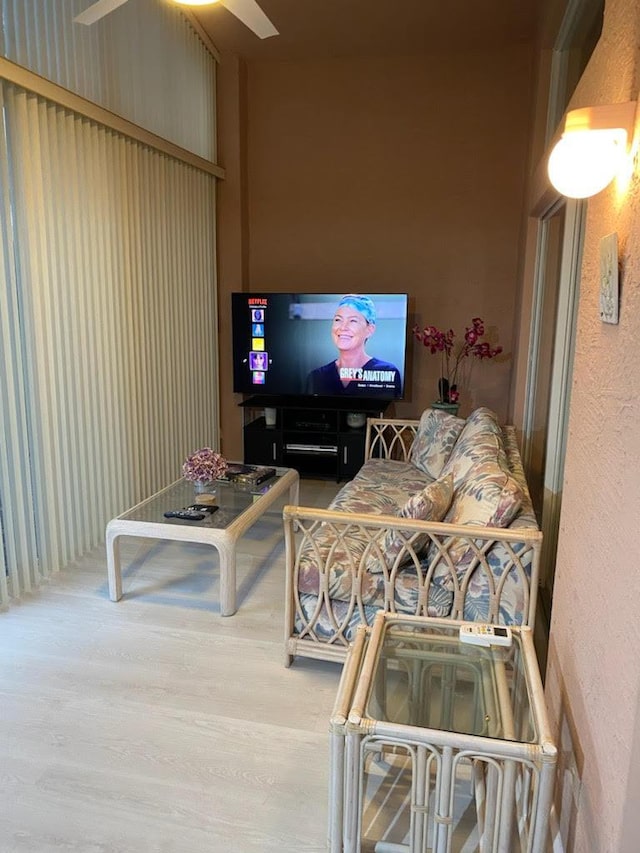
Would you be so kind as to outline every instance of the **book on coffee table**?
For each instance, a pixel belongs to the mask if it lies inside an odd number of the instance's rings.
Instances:
[[[251,473],[255,466],[246,465],[241,463],[229,463],[224,473],[217,478],[219,481],[234,481],[239,475]]]
[[[235,477],[235,481],[239,483],[251,485],[258,485],[275,476],[276,472],[276,469],[272,467],[260,466],[248,466],[254,469],[251,471],[239,474]]]
[[[232,463],[227,466],[226,472],[218,479],[223,481],[234,482],[251,485],[257,485],[276,475],[276,469],[272,467],[241,464],[242,463]]]

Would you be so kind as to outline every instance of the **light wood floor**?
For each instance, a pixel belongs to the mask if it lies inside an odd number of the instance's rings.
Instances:
[[[239,544],[239,612],[232,618],[219,617],[217,555],[204,546],[122,539],[124,599],[113,604],[108,597],[104,548],[99,548],[0,616],[0,852],[5,853],[192,853],[221,851],[291,853],[325,851],[327,828],[328,724],[340,673],[338,664],[299,660],[288,670],[283,665],[284,557],[280,505],[252,529]],[[303,481],[301,504],[326,506],[338,487],[332,482]]]

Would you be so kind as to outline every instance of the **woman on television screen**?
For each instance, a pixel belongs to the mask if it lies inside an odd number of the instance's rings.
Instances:
[[[402,377],[397,367],[388,362],[369,355],[366,351],[366,346],[376,329],[376,309],[371,297],[357,294],[347,294],[339,302],[332,321],[331,334],[338,353],[337,358],[326,364],[311,371],[307,378],[307,393],[314,395],[335,396],[350,394],[377,396],[388,393],[391,398],[401,394]]]

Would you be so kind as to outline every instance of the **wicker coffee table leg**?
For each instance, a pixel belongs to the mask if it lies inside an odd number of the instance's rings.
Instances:
[[[236,598],[236,544],[235,539],[227,537],[215,545],[219,552],[220,576],[220,609],[222,617],[234,615],[237,609]]]

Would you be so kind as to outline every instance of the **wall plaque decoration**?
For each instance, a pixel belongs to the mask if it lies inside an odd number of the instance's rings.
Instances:
[[[618,243],[617,232],[603,237],[600,241],[600,317],[604,323],[617,324],[619,320],[619,280],[618,257]]]

